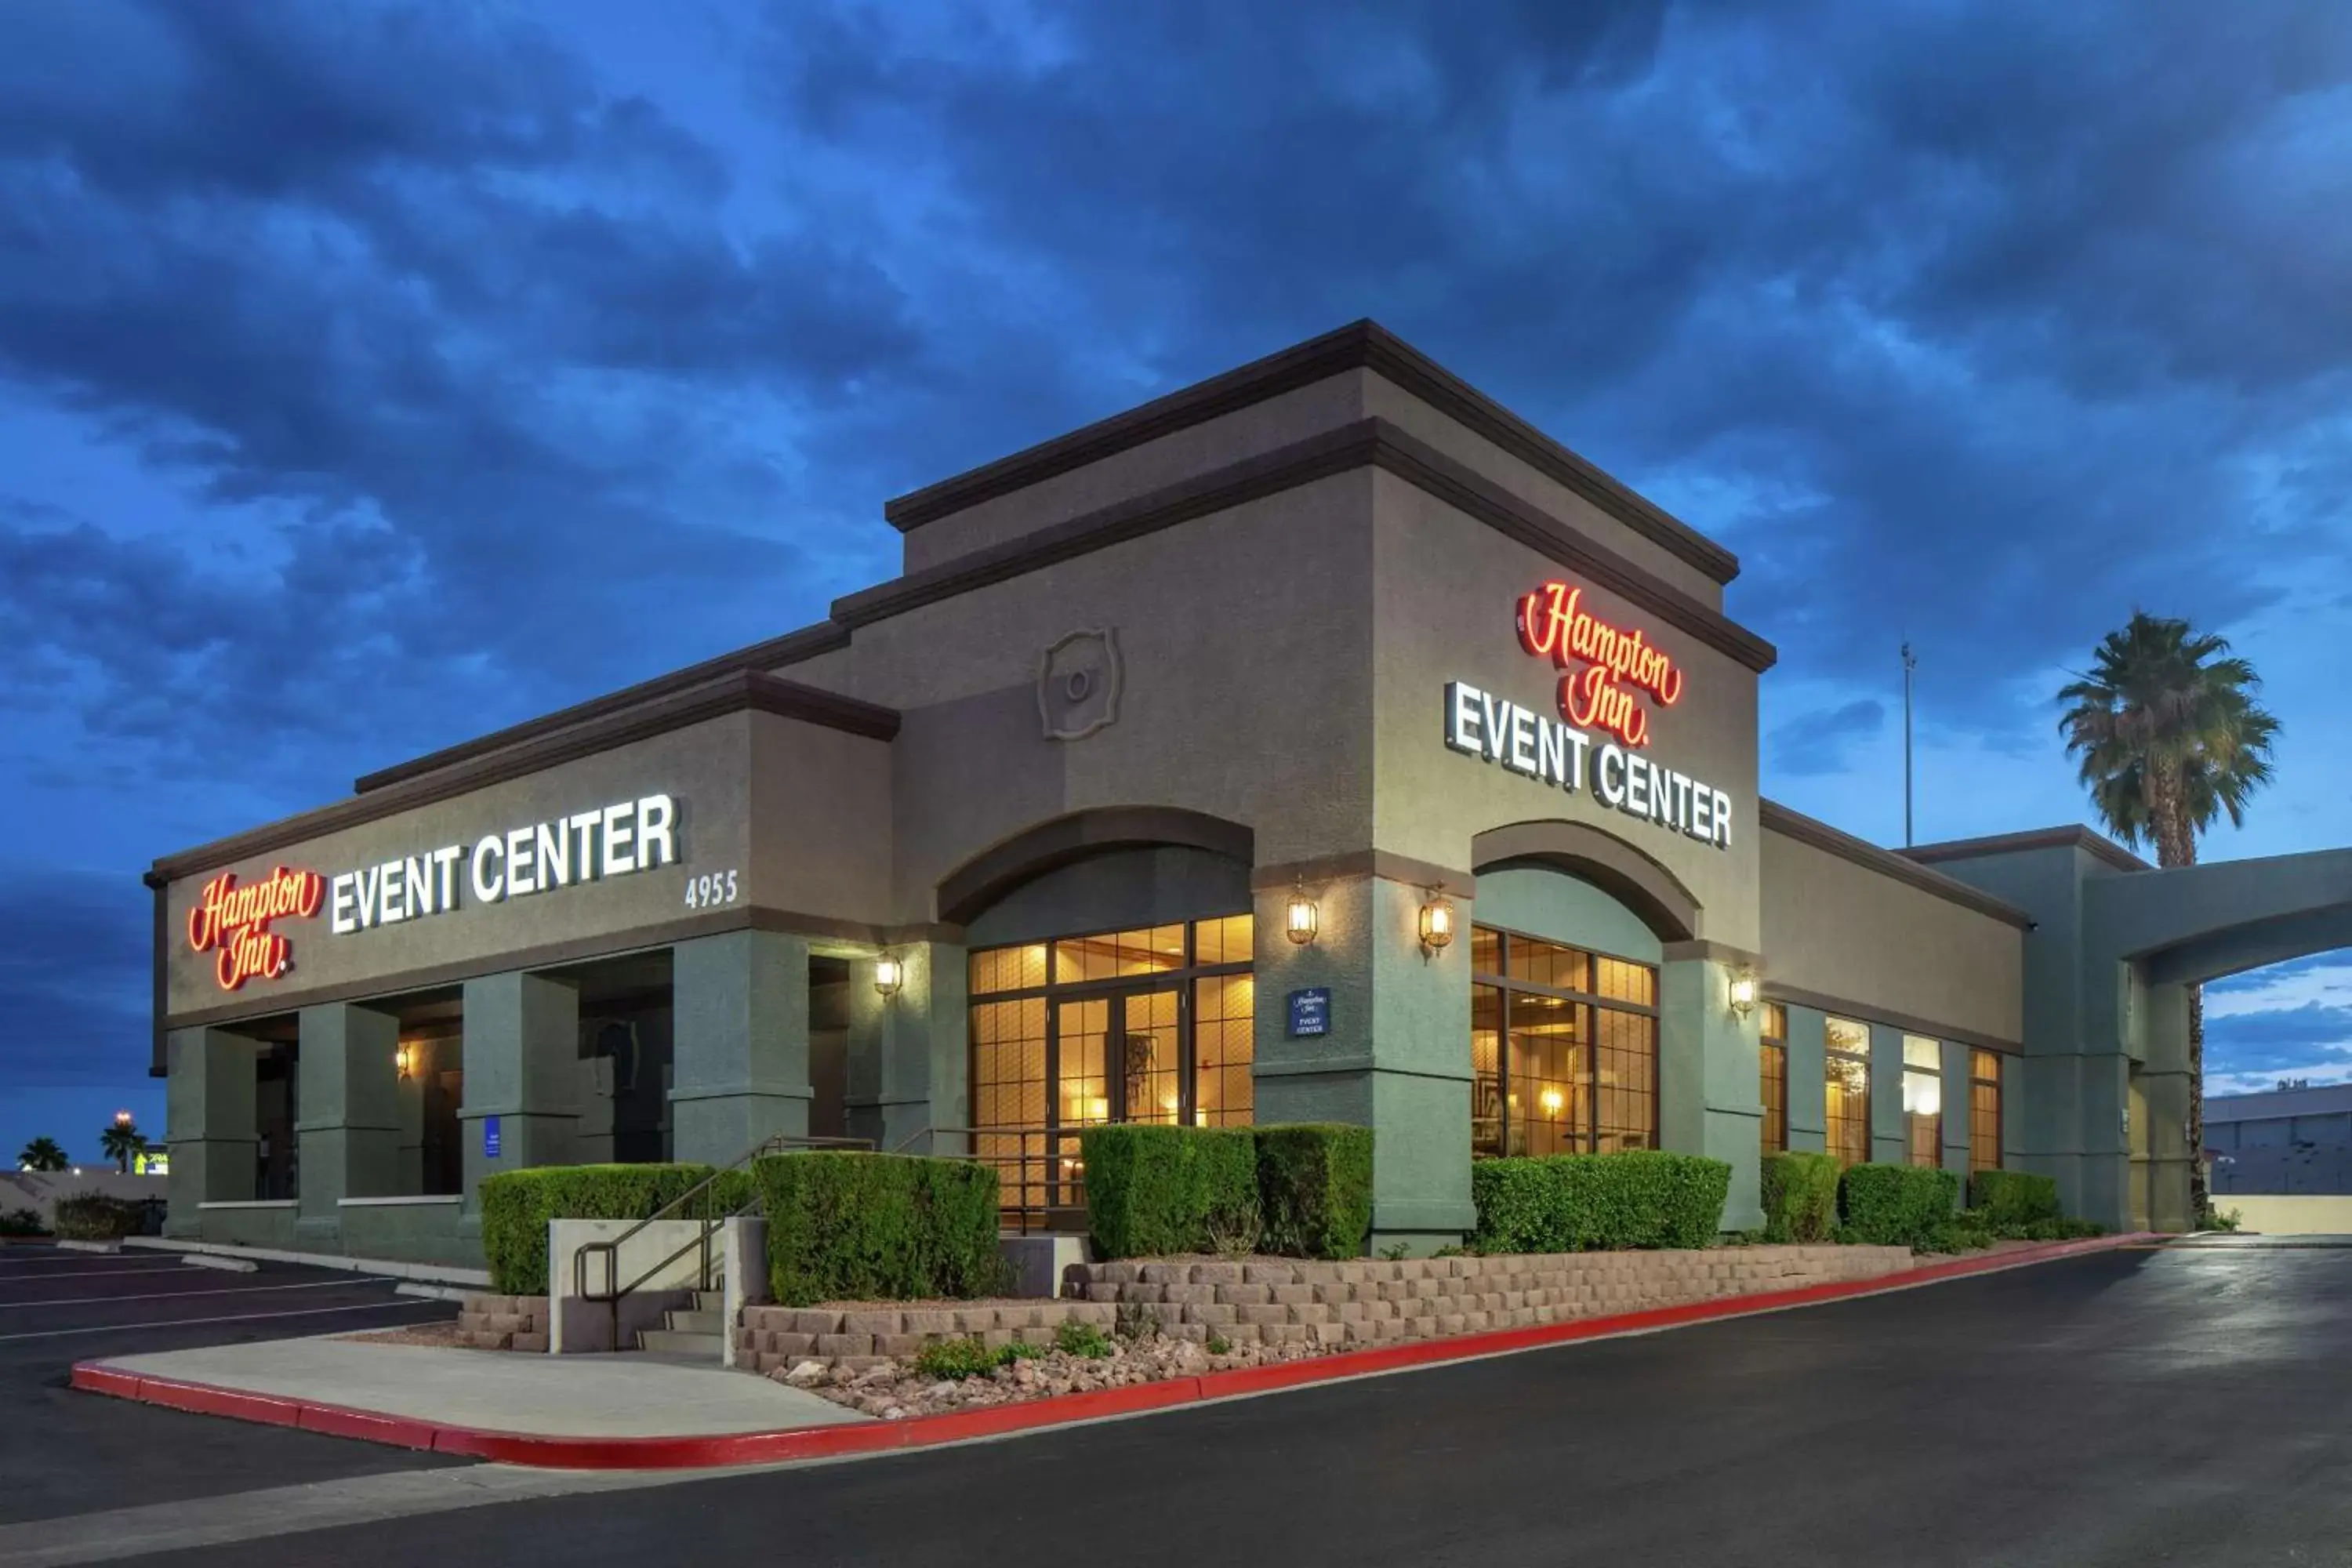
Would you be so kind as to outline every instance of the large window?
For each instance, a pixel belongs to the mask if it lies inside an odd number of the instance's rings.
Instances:
[[[1902,1084],[1908,1163],[1917,1167],[1938,1168],[1942,1163],[1941,1134],[1942,1066],[1940,1043],[1932,1038],[1906,1035],[1904,1038],[1904,1071]]]
[[[1825,1122],[1827,1152],[1843,1165],[1867,1163],[1871,1155],[1869,1030],[1866,1024],[1833,1017],[1825,1020]]]
[[[1608,1152],[1657,1146],[1657,1048],[1656,973],[1651,966],[1485,927],[1474,927],[1472,938],[1473,1152],[1483,1155]]]
[[[2001,1168],[2002,1057],[1998,1053],[1979,1048],[1970,1049],[1969,1145],[1969,1172]]]
[[[1788,1117],[1787,1014],[1783,1005],[1768,1002],[1761,1004],[1759,1027],[1759,1088],[1762,1105],[1761,1148],[1765,1154],[1783,1152],[1788,1149]]]
[[[975,1154],[1000,1164],[1007,1205],[1026,1210],[1066,1209],[1083,1201],[1076,1130],[1112,1121],[1152,1121],[1194,1125],[1247,1124],[1253,1117],[1253,918],[1243,915],[975,951],[969,956],[971,1098]]]

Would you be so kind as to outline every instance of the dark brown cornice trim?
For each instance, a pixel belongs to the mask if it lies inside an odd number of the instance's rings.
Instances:
[[[1768,978],[1759,987],[1765,999],[1862,1022],[1880,1024],[1904,1031],[2010,1055],[2024,1055],[2023,1044],[1957,1027],[1857,1001],[1778,984]]]
[[[2155,868],[2122,846],[2077,824],[2055,827],[1944,842],[1912,847],[1900,852],[1906,858],[1926,864],[2052,848],[2078,848],[2120,871],[2144,871]]]
[[[1771,644],[1565,523],[1539,510],[1382,419],[1367,419],[1000,543],[835,601],[833,620],[854,628],[1303,485],[1369,466],[1383,469],[1681,628],[1753,670],[1763,671],[1778,659]]]
[[[887,743],[897,732],[898,718],[895,711],[754,671],[739,671],[554,732],[485,754],[474,760],[157,860],[152,873],[172,879],[377,819],[706,721],[749,710],[822,725]]]
[[[1377,849],[1366,849],[1340,855],[1265,865],[1254,869],[1251,879],[1253,889],[1265,890],[1286,889],[1303,884],[1312,888],[1331,882],[1373,878],[1423,889],[1433,889],[1450,898],[1475,900],[1476,878],[1467,871]]]
[[[282,996],[248,996],[235,1004],[159,1016],[163,1031],[204,1026],[226,1026],[236,1021],[278,1016],[309,1006],[382,999],[440,988],[481,976],[520,970],[542,970],[665,947],[700,938],[751,929],[880,950],[924,942],[962,943],[963,928],[938,923],[887,927],[759,906],[745,906],[565,942],[400,972]]]
[[[1759,826],[1920,889],[2024,930],[2032,930],[2036,922],[2027,911],[1971,886],[1843,832],[1769,800],[1759,800]]]
[[[748,670],[766,671],[848,646],[848,629],[829,620],[770,639],[371,773],[355,780],[354,793],[364,795],[549,734],[612,715],[728,674]]]
[[[1719,583],[1728,583],[1739,572],[1737,557],[1516,416],[1375,322],[1363,320],[1117,416],[885,503],[885,518],[903,532],[1156,439],[1350,371],[1371,370],[1562,485]]]

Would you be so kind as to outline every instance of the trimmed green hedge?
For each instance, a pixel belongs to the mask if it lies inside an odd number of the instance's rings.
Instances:
[[[1846,1168],[1841,1184],[1841,1208],[1845,1240],[1864,1244],[1926,1248],[1954,1218],[1959,1192],[1958,1175],[1947,1170],[1888,1163],[1862,1163]]]
[[[1789,1152],[1767,1156],[1762,1162],[1761,1188],[1765,1241],[1771,1243],[1821,1244],[1832,1240],[1837,1223],[1840,1169],[1835,1160],[1823,1152]]]
[[[482,1238],[494,1291],[503,1295],[548,1295],[548,1223],[554,1219],[640,1219],[648,1217],[713,1174],[713,1166],[693,1163],[643,1163],[540,1167],[490,1175],[481,1184]],[[751,1178],[744,1172],[729,1172],[696,1205],[697,1216],[724,1216],[746,1205],[752,1194]]]
[[[764,1203],[772,1289],[776,1301],[794,1307],[837,1300],[908,1300],[980,1296],[1006,1289],[1005,1269],[998,1250],[999,1181],[994,1168],[965,1160],[830,1151],[813,1151],[766,1156],[752,1163],[751,1176]]]
[[[1276,1255],[1328,1259],[1352,1258],[1364,1254],[1371,1221],[1374,1134],[1370,1128],[1347,1124],[1274,1124],[1255,1129],[1257,1189],[1264,1220],[1263,1250]]]
[[[55,1235],[61,1239],[89,1240],[112,1240],[142,1234],[147,1205],[139,1201],[94,1193],[83,1193],[58,1199],[52,1209],[51,1226]]]
[[[1475,1162],[1471,1168],[1477,1224],[1473,1245],[1484,1253],[1536,1253],[1626,1248],[1704,1247],[1718,1236],[1731,1173],[1727,1162],[1655,1151],[1630,1151],[1612,1154],[1504,1158]]]
[[[1265,1225],[1259,1194],[1258,1132],[1264,1130],[1128,1123],[1088,1128],[1080,1138],[1089,1227],[1097,1249],[1105,1259],[1219,1250],[1221,1242],[1255,1239]]]
[[[2053,1177],[2023,1172],[1994,1169],[1977,1172],[1970,1182],[1971,1207],[1983,1210],[1989,1222],[1997,1226],[2029,1226],[2063,1217],[2058,1185]]]

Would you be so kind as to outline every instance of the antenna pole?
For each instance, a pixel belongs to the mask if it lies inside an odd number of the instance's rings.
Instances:
[[[1907,639],[1901,646],[1900,653],[1904,672],[1904,786],[1905,841],[1906,848],[1914,844],[1913,810],[1913,687],[1916,658]]]

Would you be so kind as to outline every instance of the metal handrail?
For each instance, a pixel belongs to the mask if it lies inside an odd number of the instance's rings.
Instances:
[[[754,1212],[760,1205],[757,1197],[728,1215],[698,1215],[697,1237],[646,1269],[628,1283],[614,1289],[620,1248],[657,1221],[676,1217],[724,1177],[765,1155],[797,1149],[845,1149],[871,1152],[876,1148],[872,1140],[861,1138],[774,1134],[756,1144],[614,1238],[585,1243],[573,1255],[574,1297],[611,1306],[614,1349],[618,1350],[620,1302],[690,1252],[700,1250],[696,1280],[699,1290],[714,1289],[710,1241],[729,1219]],[[591,1291],[587,1286],[589,1255],[603,1256],[605,1291]]]
[[[964,1152],[938,1157],[961,1158],[996,1168],[1000,1177],[1000,1214],[1012,1215],[1019,1232],[1050,1227],[1055,1215],[1083,1210],[1083,1174],[1066,1178],[1057,1173],[1056,1163],[1068,1157],[1057,1151],[1057,1143],[1074,1141],[1086,1128],[1037,1125],[940,1126],[926,1126],[891,1147],[890,1153],[907,1153],[919,1141],[927,1143],[926,1152],[937,1154],[936,1141],[942,1136],[961,1137],[965,1144]],[[979,1153],[975,1139],[983,1138],[1015,1138],[1017,1150],[1009,1155]],[[1004,1168],[1009,1163],[1013,1166],[1012,1187],[1014,1201],[1003,1201]],[[1070,1188],[1069,1201],[1055,1201],[1063,1187]],[[1034,1181],[1030,1173],[1033,1164],[1040,1168]],[[1031,1202],[1032,1192],[1041,1194],[1038,1203]]]

